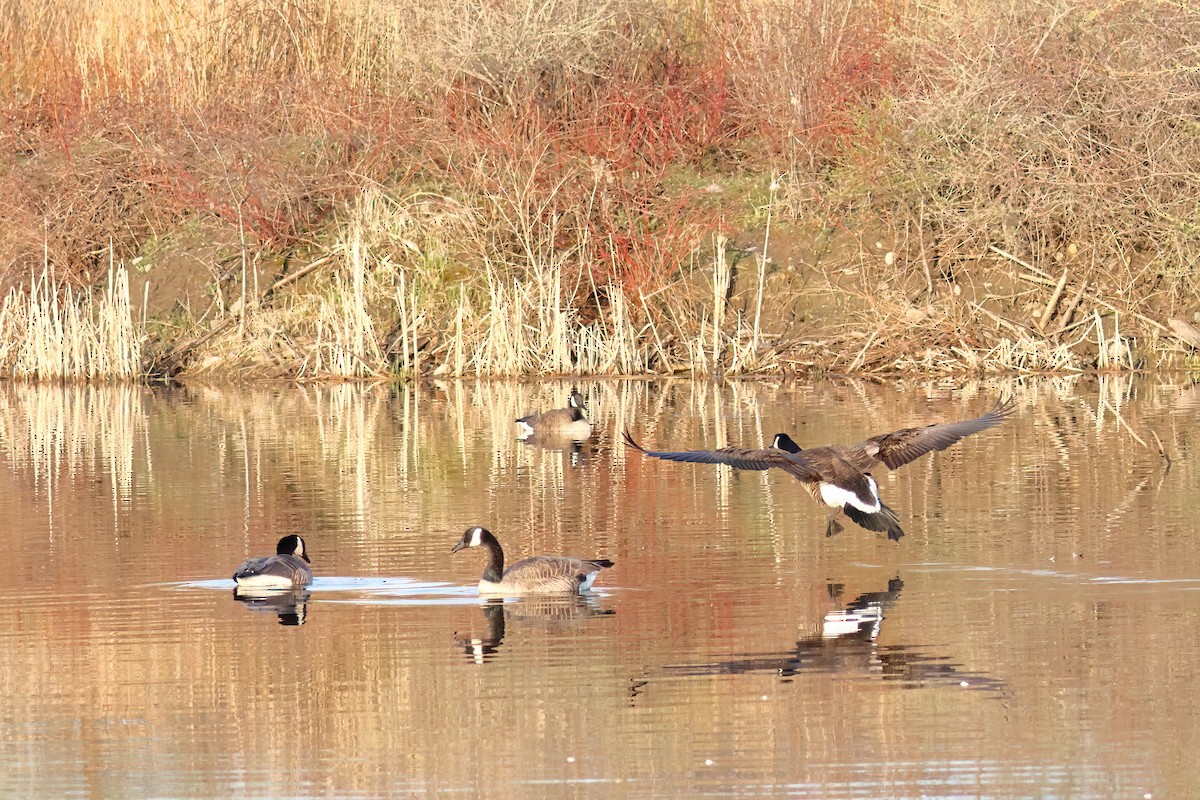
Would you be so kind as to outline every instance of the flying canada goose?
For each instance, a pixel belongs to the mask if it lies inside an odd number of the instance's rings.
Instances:
[[[287,589],[310,585],[313,577],[304,541],[299,535],[289,535],[280,539],[274,556],[248,559],[239,566],[232,577],[242,587]]]
[[[568,404],[566,408],[555,409],[539,413],[530,414],[516,420],[521,429],[521,439],[535,434],[577,440],[587,439],[591,435],[592,426],[583,415],[585,398],[576,390],[572,390],[568,398]]]
[[[451,554],[469,547],[486,547],[490,556],[478,586],[481,594],[493,596],[515,596],[529,594],[569,593],[576,594],[589,590],[600,569],[613,566],[613,562],[606,559],[581,559],[559,556],[535,556],[519,561],[505,570],[503,550],[493,534],[478,525],[467,529],[459,542],[452,548]]]
[[[728,465],[737,469],[762,471],[777,466],[797,478],[816,500],[834,509],[827,518],[826,536],[831,536],[843,530],[836,517],[843,512],[858,525],[868,530],[887,533],[889,539],[897,540],[904,535],[895,512],[881,502],[877,483],[869,471],[879,464],[894,470],[931,451],[945,449],[966,436],[997,425],[1012,416],[1013,406],[1011,402],[1001,403],[984,415],[973,419],[906,429],[874,436],[854,446],[832,445],[803,450],[785,433],[776,434],[769,449],[748,449],[737,447],[679,452],[647,451],[634,441],[628,431],[624,432],[624,443],[647,456],[665,460]]]

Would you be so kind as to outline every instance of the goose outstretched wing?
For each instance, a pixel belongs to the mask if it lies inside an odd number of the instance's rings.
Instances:
[[[933,424],[917,428],[909,428],[872,437],[853,448],[894,470],[929,452],[943,450],[967,436],[995,426],[1011,417],[1015,407],[1011,400],[999,403],[990,411],[980,417],[956,422]]]
[[[805,453],[789,453],[777,448],[755,449],[728,447],[715,450],[671,451],[651,451],[644,448],[634,440],[629,432],[625,430],[623,437],[625,445],[649,457],[670,461],[726,465],[737,469],[762,471],[773,467],[783,469],[802,479],[816,478],[817,474]]]

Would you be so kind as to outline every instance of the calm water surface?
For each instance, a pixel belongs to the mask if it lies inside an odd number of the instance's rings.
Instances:
[[[1051,380],[1011,384],[606,382],[582,385],[599,431],[582,449],[519,444],[511,420],[531,410],[561,405],[570,384],[451,384],[419,387],[91,388],[0,386],[0,552],[0,795],[11,797],[700,797],[1190,797],[1200,788],[1200,550],[1198,543],[1200,389],[1182,383]],[[678,449],[764,443],[785,430],[803,444],[846,443],[900,427],[981,414],[1003,392],[1018,400],[1015,420],[878,479],[908,534],[898,545],[856,528],[826,540],[823,513],[790,476],[645,460],[617,445],[626,424],[649,446]],[[483,568],[481,552],[448,553],[467,525],[485,523],[515,557],[538,553],[614,558],[590,599],[481,605],[473,587]],[[244,556],[266,554],[286,532],[306,537],[318,577],[310,592],[249,601],[235,598],[229,576]]]

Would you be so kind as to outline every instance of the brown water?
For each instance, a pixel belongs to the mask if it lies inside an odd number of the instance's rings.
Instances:
[[[1200,550],[1198,543],[1200,388],[1158,382],[1042,380],[1006,385],[650,382],[582,384],[600,431],[580,452],[518,444],[512,418],[562,402],[569,385],[453,384],[394,390],[350,386],[175,389],[0,387],[0,551],[0,795],[7,797],[272,797],[485,796],[491,798],[759,796],[832,797],[1187,797],[1200,788]],[[804,444],[859,441],[868,434],[986,411],[1001,391],[1018,398],[1016,419],[879,479],[908,534],[898,545],[856,528],[826,540],[823,513],[788,475],[644,460],[614,443],[627,424],[649,445],[679,449],[762,443],[782,429]],[[481,607],[472,587],[483,567],[479,551],[448,552],[470,523],[487,524],[513,554],[556,553],[615,559],[587,602],[531,601]],[[244,556],[267,553],[289,531],[306,536],[318,578],[309,595],[256,603],[235,601],[228,576]],[[1156,434],[1173,460],[1169,471],[1157,452]]]

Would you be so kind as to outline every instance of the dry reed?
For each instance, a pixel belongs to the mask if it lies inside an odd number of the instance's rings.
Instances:
[[[124,267],[114,266],[110,270],[105,287],[91,294],[55,285],[48,269],[27,288],[14,287],[4,299],[0,314],[0,373],[19,378],[46,380],[125,380],[140,377],[143,373],[141,350],[142,337],[141,326],[134,321],[130,302],[128,277]]]
[[[21,336],[0,348],[0,364],[12,374],[45,377],[231,372],[325,378],[444,375],[692,373],[730,375],[788,370],[929,371],[1128,369],[1181,354],[1200,287],[1190,266],[1200,255],[1200,226],[1187,200],[1200,189],[1189,111],[1200,99],[1188,76],[1200,20],[1192,8],[1118,3],[909,3],[880,0],[601,2],[396,3],[336,0],[315,6],[248,0],[215,4],[36,0],[0,12],[1,112],[0,149],[16,156],[0,177],[0,279],[23,286],[30,305],[5,304],[5,321],[26,320]],[[190,269],[205,289],[151,312],[172,317],[149,365],[132,349],[141,335],[121,327],[121,308],[84,307],[78,294],[104,274],[97,252],[143,269],[157,286]],[[767,256],[789,225],[837,239],[829,252],[795,253],[805,273],[794,280]],[[787,292],[825,298],[831,323],[819,328],[776,307]],[[740,226],[763,236],[751,278],[741,277],[725,243]],[[45,263],[55,264],[56,285],[26,279]]]

